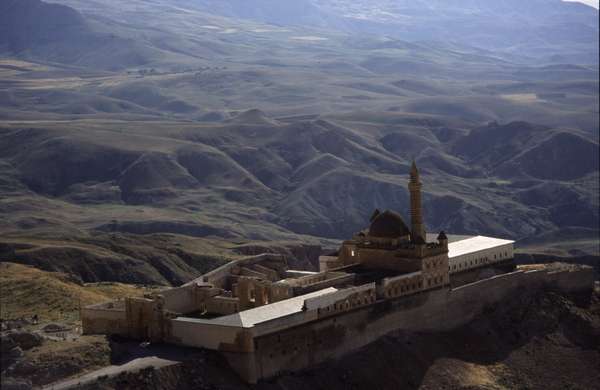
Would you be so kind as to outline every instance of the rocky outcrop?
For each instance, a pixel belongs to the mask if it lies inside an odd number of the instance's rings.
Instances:
[[[9,378],[2,378],[0,383],[3,390],[28,390],[32,389],[32,385],[30,381],[23,379],[18,379],[7,377]]]
[[[5,337],[13,341],[12,342],[23,350],[28,350],[41,345],[44,340],[40,334],[32,332],[24,331],[11,331],[2,336],[3,341]]]
[[[19,366],[25,362],[25,355],[23,351],[42,345],[43,341],[43,337],[36,333],[24,331],[9,331],[4,333],[0,337],[0,342],[1,368],[2,380],[1,385],[2,389],[26,390],[32,388],[31,381],[24,377],[11,378]],[[36,367],[32,367],[32,371],[36,371]]]

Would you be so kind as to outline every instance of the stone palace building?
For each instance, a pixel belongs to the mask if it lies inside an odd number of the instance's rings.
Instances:
[[[233,261],[184,285],[142,298],[131,297],[83,308],[81,313],[84,332],[88,334],[117,334],[139,340],[170,343],[220,351],[239,375],[251,384],[284,371],[299,370],[359,348],[394,330],[421,331],[445,331],[464,324],[483,311],[484,307],[524,288],[557,288],[570,291],[591,288],[594,274],[590,268],[558,270],[540,266],[524,270],[515,268],[513,261],[513,241],[481,236],[450,236],[442,232],[431,236],[426,233],[423,219],[420,176],[414,162],[410,172],[410,227],[393,211],[374,211],[368,227],[343,243],[337,252],[320,257],[320,272],[289,270],[282,255],[266,254]]]

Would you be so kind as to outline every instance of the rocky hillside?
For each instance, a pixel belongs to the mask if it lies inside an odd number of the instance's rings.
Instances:
[[[131,66],[138,66],[149,62],[152,57],[158,55],[158,50],[136,42],[105,32],[97,30],[76,10],[65,5],[43,2],[39,0],[4,0],[0,5],[0,54],[22,57],[83,67],[90,66],[99,69],[115,70]]]
[[[155,239],[155,234],[226,241],[225,250],[273,241],[330,247],[364,227],[373,208],[394,209],[408,217],[407,171],[412,159],[416,159],[423,177],[427,229],[458,234],[484,234],[515,239],[522,250],[546,255],[595,259],[598,254],[599,211],[598,65],[588,58],[597,52],[597,10],[556,0],[498,2],[462,0],[450,6],[444,1],[254,1],[251,8],[245,2],[196,0],[156,1],[7,0],[0,4],[0,201],[2,244],[1,259],[35,265],[49,271],[71,272],[82,280],[177,284],[221,261],[211,255],[214,247],[175,246],[180,239]]]
[[[434,41],[455,44],[459,43],[522,58],[534,58],[524,53],[529,49],[534,50],[537,56],[554,52],[554,61],[565,61],[569,56],[598,62],[598,52],[586,54],[580,51],[582,41],[589,39],[598,39],[598,15],[597,10],[579,3],[567,3],[560,0],[531,0],[526,2],[510,0],[500,2],[472,0],[449,1],[421,0],[360,0],[356,1],[336,0],[308,0],[288,2],[266,0],[256,1],[250,6],[239,0],[193,0],[193,4],[219,14],[283,25],[306,25],[331,28],[359,33],[383,34],[409,40]],[[557,41],[563,46],[564,52],[560,55],[556,54]]]
[[[243,113],[259,123],[249,120],[165,128],[159,125],[154,131],[115,133],[107,137],[106,131],[82,127],[67,129],[10,127],[0,130],[0,150],[3,156],[4,194],[20,194],[4,205],[8,218],[4,231],[41,230],[53,227],[139,234],[172,233],[198,237],[217,236],[229,239],[244,238],[263,240],[288,239],[300,235],[344,239],[365,226],[369,214],[374,208],[395,209],[405,214],[408,208],[407,175],[411,155],[416,158],[424,181],[426,223],[431,231],[444,230],[462,234],[485,234],[521,239],[573,228],[597,231],[599,223],[597,189],[599,154],[598,140],[582,131],[534,125],[526,122],[496,123],[467,130],[454,130],[441,125],[423,126],[416,131],[399,123],[365,130],[351,118],[278,123],[258,112]],[[62,210],[59,217],[47,204]],[[83,211],[89,218],[79,218]]]
[[[18,272],[8,272],[11,268],[4,265],[14,263],[18,263],[49,272],[57,272],[75,283],[123,283],[153,286],[179,286],[233,259],[263,253],[284,253],[291,269],[317,270],[321,246],[295,241],[273,241],[267,242],[240,240],[234,242],[216,238],[208,239],[171,234],[156,234],[142,235],[115,233],[107,234],[99,233],[91,235],[83,235],[34,237],[0,238],[0,266],[4,271],[2,277],[3,283],[19,286],[23,283]]]

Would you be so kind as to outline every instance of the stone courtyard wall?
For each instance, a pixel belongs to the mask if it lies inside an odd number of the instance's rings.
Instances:
[[[161,293],[164,299],[164,308],[167,310],[178,313],[189,313],[197,310],[199,304],[196,299],[195,292],[196,286],[193,284],[188,284],[180,287],[172,288],[162,292]]]
[[[111,308],[107,307],[107,304],[102,304],[90,306],[81,309],[82,328],[85,334],[114,334],[127,335],[127,329],[126,314],[124,302],[119,302],[124,305]]]
[[[236,345],[240,347],[239,352],[247,348],[247,346],[239,345],[241,331],[240,327],[210,324],[201,320],[197,320],[190,318],[177,318],[170,321],[170,334],[167,338],[166,342],[171,342],[175,344],[223,351],[232,350]]]

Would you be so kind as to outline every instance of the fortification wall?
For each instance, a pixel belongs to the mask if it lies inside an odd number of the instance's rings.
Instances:
[[[337,286],[343,284],[350,284],[354,279],[354,275],[350,274],[335,272],[327,272],[327,275],[321,280],[316,279],[313,281],[294,288],[294,295],[301,295],[320,290],[330,287]]]
[[[476,282],[476,281],[490,278],[494,276],[509,273],[515,271],[516,267],[513,259],[509,259],[498,263],[486,265],[464,271],[451,274],[450,279],[451,287],[455,288],[464,285]]]
[[[198,303],[195,297],[194,291],[196,287],[195,284],[187,284],[182,286],[163,291],[161,294],[164,298],[164,309],[178,313],[187,313],[195,311],[198,307]]]
[[[376,299],[376,283],[372,283],[345,289],[332,293],[304,300],[304,307],[307,312],[316,312],[318,317],[323,317],[328,315],[332,315],[358,307],[374,303]]]
[[[113,334],[126,335],[127,331],[126,312],[124,307],[111,309],[105,308],[98,305],[90,307],[82,308],[81,313],[82,327],[84,334]]]
[[[413,250],[404,250],[396,249],[392,251],[384,249],[359,248],[356,254],[356,257],[352,257],[353,262],[359,262],[370,268],[377,269],[392,269],[399,272],[403,272],[407,273],[421,270],[421,259],[415,258],[415,254]]]
[[[569,271],[549,272],[545,270],[519,271],[494,277],[453,289],[448,288],[433,290],[397,299],[378,302],[337,316],[322,318],[308,324],[255,338],[256,355],[252,358],[256,369],[247,370],[251,365],[249,359],[246,365],[240,365],[239,358],[235,367],[245,367],[241,375],[250,382],[275,375],[280,372],[300,370],[328,359],[335,358],[362,347],[395,330],[414,331],[447,331],[468,323],[487,306],[494,304],[524,289],[532,291],[547,287],[569,292],[593,288],[593,273],[591,268]]]
[[[166,341],[181,345],[225,351],[234,349],[233,346],[237,347],[236,351],[242,351],[245,349],[253,349],[240,344],[240,335],[243,331],[239,327],[231,326],[208,324],[201,321],[203,320],[196,320],[189,318],[179,318],[170,320],[170,333]]]
[[[234,267],[238,267],[247,266],[266,261],[270,261],[277,262],[282,264],[286,263],[285,257],[280,254],[274,254],[266,253],[260,255],[232,261],[214,270],[207,273],[187,284],[191,284],[195,282],[206,282],[222,288],[224,281]]]
[[[450,274],[467,271],[468,270],[483,267],[490,266],[496,263],[501,263],[514,258],[514,246],[512,242],[499,246],[465,254],[449,258],[449,270]]]
[[[401,276],[400,277],[388,278],[383,279],[382,285],[379,289],[379,297],[392,298],[413,294],[423,290],[423,276],[421,271]]]

